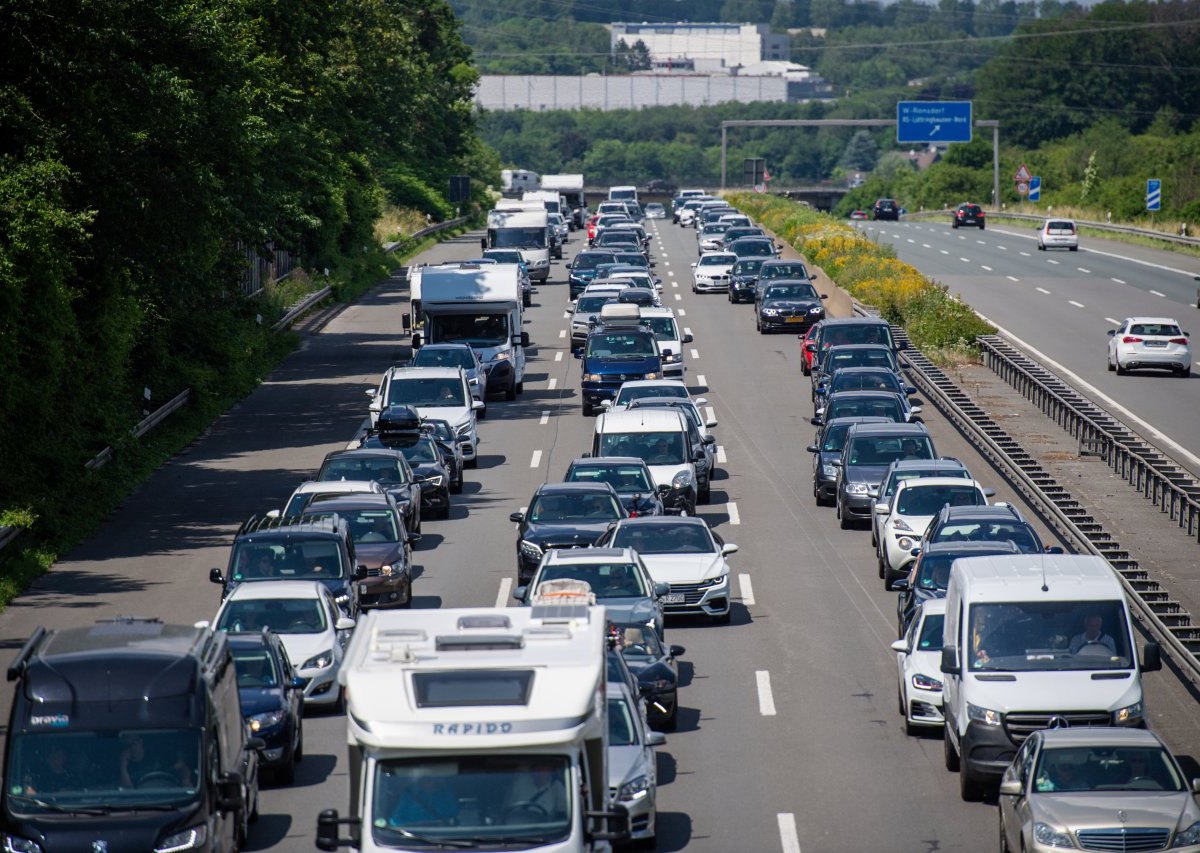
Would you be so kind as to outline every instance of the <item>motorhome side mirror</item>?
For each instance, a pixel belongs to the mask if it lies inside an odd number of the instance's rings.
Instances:
[[[1157,642],[1147,642],[1143,648],[1141,671],[1146,672],[1156,672],[1162,670],[1161,649]]]
[[[520,343],[523,348],[528,348],[530,344],[529,332],[522,332],[520,336]]]
[[[1002,796],[1021,796],[1023,793],[1023,787],[1020,779],[1006,778],[1001,781],[999,788],[999,794]]]
[[[210,569],[209,578],[210,582],[223,585],[225,583],[225,579],[219,567]]]
[[[420,333],[413,333],[411,343],[411,347],[414,351],[420,349],[423,344],[422,337]]]
[[[666,744],[666,737],[662,732],[652,731],[647,734],[647,744],[652,747],[657,746],[661,746]]]
[[[684,334],[681,340],[681,343],[692,343],[694,340],[694,336],[691,334]]]
[[[597,812],[589,811],[584,814],[591,821],[596,821],[604,828],[600,829],[593,829],[589,834],[592,839],[604,841],[624,842],[629,840],[630,832],[629,812],[624,805],[618,803],[611,806],[610,810]]]
[[[354,817],[340,818],[338,811],[334,809],[327,809],[320,812],[318,818],[315,845],[321,851],[335,851],[342,847],[360,847],[360,820]],[[348,826],[350,831],[348,838],[342,838],[339,834],[339,828],[342,824]]]
[[[401,318],[402,324],[402,330],[406,332],[410,332],[412,328],[412,318],[410,313],[404,313]]]
[[[234,771],[227,771],[221,777],[217,784],[217,807],[223,812],[233,812],[241,810],[245,806],[243,780],[240,774]]]
[[[519,524],[523,523],[524,519],[524,513],[520,512],[512,512],[509,517],[511,522]]]
[[[944,674],[957,675],[961,674],[961,670],[958,658],[957,649],[953,647],[944,647],[942,650],[941,663],[941,670]]]
[[[349,631],[354,629],[356,623],[353,618],[346,616],[340,616],[335,624],[335,631]]]

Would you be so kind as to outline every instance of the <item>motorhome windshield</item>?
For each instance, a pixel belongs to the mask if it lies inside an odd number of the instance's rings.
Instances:
[[[46,814],[50,813],[101,814],[132,809],[181,806],[197,798],[200,783],[201,731],[192,729],[124,729],[112,730],[17,734],[10,739],[8,751],[9,808],[16,814]]]
[[[427,317],[429,328],[430,340],[442,343],[464,343],[476,348],[499,346],[505,344],[509,337],[509,321],[506,313],[468,314],[453,314],[434,314]]]
[[[574,794],[568,758],[554,755],[460,755],[449,758],[433,757],[379,761],[374,769],[371,830],[375,843],[381,847],[411,849],[444,849],[462,847],[496,849],[495,842],[503,843],[506,849],[548,844],[566,839],[571,834]],[[510,845],[504,839],[519,838]]]
[[[509,228],[498,228],[490,230],[491,239],[488,244],[494,248],[546,248],[547,233],[546,229],[537,227],[513,227]]]
[[[1133,666],[1125,609],[1121,601],[1033,601],[1025,602],[971,604],[968,643],[969,666],[974,671],[1034,671],[1128,669]]]

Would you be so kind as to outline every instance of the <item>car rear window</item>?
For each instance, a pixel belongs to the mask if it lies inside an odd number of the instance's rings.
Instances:
[[[1178,336],[1183,334],[1178,326],[1173,324],[1145,323],[1138,324],[1136,323],[1131,325],[1129,334],[1151,336]]]
[[[1052,231],[1074,233],[1075,229],[1074,223],[1069,221],[1052,221],[1047,223],[1047,230]]]

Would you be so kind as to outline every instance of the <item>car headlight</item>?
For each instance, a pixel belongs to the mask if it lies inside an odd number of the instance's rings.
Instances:
[[[686,488],[694,485],[694,477],[691,469],[685,469],[674,476],[672,482],[672,488],[677,490]]]
[[[350,602],[350,595],[347,593],[343,593],[335,596],[335,602],[340,606],[348,605]]]
[[[895,518],[893,521],[893,529],[911,533],[913,528],[900,518]]]
[[[910,550],[914,545],[914,540],[907,536],[898,537],[897,545],[902,550]]]
[[[698,587],[704,589],[720,586],[728,582],[728,574],[722,574],[716,577],[702,581],[697,584]]]
[[[285,714],[283,710],[276,710],[252,715],[247,718],[247,722],[251,730],[256,733],[262,730],[272,728],[281,724],[285,718]]]
[[[849,494],[867,494],[868,491],[868,487],[866,483],[856,482],[846,483],[846,492]]]
[[[929,691],[940,691],[944,688],[941,681],[919,673],[912,676],[912,683],[914,688]]]
[[[593,382],[601,382],[603,377],[599,374],[584,374],[584,381]]]
[[[1040,844],[1053,847],[1068,848],[1075,848],[1075,845],[1069,833],[1055,828],[1042,822],[1035,822],[1033,830],[1034,839]]]
[[[777,316],[779,313],[778,309],[768,307],[762,309],[762,314],[765,316]]]
[[[645,797],[649,794],[649,779],[647,775],[643,775],[623,784],[618,790],[617,799],[623,802],[637,801]]]
[[[204,846],[207,840],[207,826],[199,825],[174,834],[166,838],[155,848],[154,853],[177,853],[181,851],[193,850]]]
[[[1114,725],[1125,726],[1131,726],[1138,725],[1142,720],[1144,711],[1143,704],[1140,700],[1139,702],[1118,710],[1113,713],[1113,721]]]
[[[989,726],[997,726],[1001,725],[1001,714],[997,711],[967,703],[967,713],[969,720],[980,722]]]
[[[815,315],[824,313],[824,308],[820,306],[814,306],[809,308],[809,313]]]
[[[659,373],[651,371],[653,372],[647,372],[644,377],[647,380],[654,380],[659,378]]]
[[[394,568],[391,564],[383,564],[380,569],[380,575],[384,577],[389,577],[393,574]]]
[[[425,484],[436,488],[441,486],[443,482],[443,475],[436,475],[425,478]]]
[[[41,846],[35,841],[4,834],[0,837],[0,841],[4,845],[0,849],[6,853],[43,853]]]
[[[303,669],[323,669],[329,667],[333,661],[334,655],[332,650],[328,650],[308,659],[300,668]]]
[[[456,427],[456,435],[461,438],[468,437],[471,433],[473,425],[471,421],[469,420],[461,424]]]
[[[1200,844],[1200,821],[1197,821],[1178,833],[1172,846],[1177,847],[1192,846],[1190,845]]]
[[[522,556],[534,561],[540,561],[544,553],[542,548],[538,545],[532,542],[522,539],[519,545],[519,550]]]
[[[831,479],[836,477],[836,468],[831,465],[822,464],[821,469],[822,477]]]

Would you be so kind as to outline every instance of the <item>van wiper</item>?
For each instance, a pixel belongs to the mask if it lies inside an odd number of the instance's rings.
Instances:
[[[58,813],[94,816],[105,816],[108,812],[103,808],[79,807],[70,807],[38,798],[24,795],[10,794],[10,799],[30,803],[40,808]]]
[[[471,849],[478,846],[477,842],[468,840],[461,840],[446,838],[434,838],[422,835],[400,827],[390,827],[389,829],[407,839],[432,846],[455,849]]]

